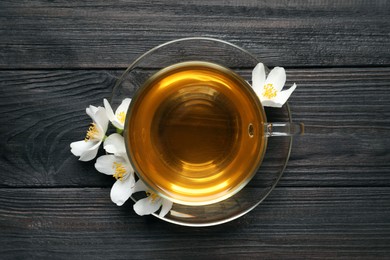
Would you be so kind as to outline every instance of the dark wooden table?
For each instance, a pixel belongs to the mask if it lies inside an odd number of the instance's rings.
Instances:
[[[121,258],[127,259],[186,258],[332,258],[390,259],[390,2],[386,1],[165,1],[67,1],[0,1],[0,259],[98,259]],[[89,120],[84,111],[89,104],[102,105],[102,99],[109,96],[115,80],[134,59],[147,50],[166,41],[189,36],[214,37],[232,42],[252,52],[270,67],[283,66],[287,72],[288,86],[295,81],[299,86],[289,101],[294,120],[310,126],[304,137],[294,139],[291,157],[284,175],[277,187],[263,203],[244,217],[224,225],[205,228],[192,228],[176,226],[151,217],[139,217],[134,213],[130,201],[122,207],[114,206],[109,197],[112,178],[96,172],[92,163],[81,163],[70,153],[69,142],[82,139]]]

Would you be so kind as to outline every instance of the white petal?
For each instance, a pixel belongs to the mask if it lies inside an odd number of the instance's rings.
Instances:
[[[103,101],[106,112],[108,118],[111,122],[115,121],[115,116],[110,104],[109,103],[105,98]]]
[[[160,198],[153,200],[149,197],[145,198],[144,198],[136,202],[133,207],[135,212],[139,215],[141,216],[146,215],[148,215],[155,212],[156,211],[161,207],[161,202],[162,204],[161,198]]]
[[[143,181],[142,182],[140,178],[135,184],[134,189],[134,194],[135,192],[146,191],[150,189],[145,185]]]
[[[79,160],[84,161],[89,161],[95,158],[98,152],[99,147],[101,143],[101,141],[99,142],[95,142],[95,144],[81,155],[79,159]]]
[[[89,161],[95,158],[99,147],[101,142],[96,142],[90,141],[84,142],[86,141],[78,141],[70,144],[71,150],[72,153],[76,156],[80,156],[79,160],[84,161]]]
[[[132,173],[130,176],[122,181],[121,180],[117,180],[114,184],[111,190],[110,196],[112,201],[118,206],[122,206],[129,198],[132,195],[134,186],[134,177]]]
[[[95,142],[89,141],[85,142],[87,141],[82,140],[82,141],[73,142],[70,144],[71,150],[72,153],[76,156],[81,156],[81,155],[92,147],[94,146]]]
[[[124,126],[125,122],[121,122],[118,117],[120,113],[124,113],[126,116],[128,109],[128,108],[130,104],[131,100],[130,98],[125,98],[117,109],[115,113],[115,120],[113,121],[112,122],[115,127],[119,129],[124,129]]]
[[[117,119],[118,114],[122,112],[127,113],[128,108],[130,104],[131,100],[130,98],[125,98],[127,99],[124,99],[117,109],[114,116],[114,114],[113,111],[109,103],[105,98],[104,101],[104,105],[106,109],[107,115],[109,119],[114,126],[119,129],[123,129],[124,127],[124,123],[122,123]]]
[[[104,99],[103,102],[106,109],[106,111],[107,117],[116,128],[123,129],[123,126],[118,121],[118,120],[114,114],[114,112],[111,107],[110,103],[108,103],[107,99]]]
[[[124,165],[125,167],[127,172],[135,173],[134,172],[134,170],[131,164],[127,155],[128,154],[123,154],[119,156],[123,159]]]
[[[126,154],[126,151],[124,139],[120,134],[116,133],[114,133],[107,137],[104,142],[104,148],[108,153],[112,153],[116,155],[121,155]]]
[[[159,214],[160,217],[164,217],[171,209],[173,205],[173,202],[169,200],[165,199],[162,198],[162,206],[161,210]]]
[[[252,87],[256,93],[257,95],[261,95],[261,92],[264,85],[266,76],[265,75],[265,68],[263,64],[264,63],[258,63],[252,72]]]
[[[124,99],[117,109],[115,113],[116,116],[120,113],[122,112],[127,113],[131,100],[130,98],[125,98],[127,99]]]
[[[261,101],[261,102],[264,108],[265,107],[275,107],[280,108],[284,105],[283,104],[275,102],[274,100],[265,100]]]
[[[123,130],[124,128],[124,124],[123,124],[117,120],[115,117],[115,120],[110,122],[117,128]]]
[[[98,111],[98,108],[92,105],[90,105],[87,109],[86,107],[86,112],[92,119],[94,118],[94,114]]]
[[[86,109],[86,113],[90,116],[94,123],[96,123],[97,127],[99,131],[99,135],[98,139],[103,139],[103,137],[104,137],[108,127],[108,119],[104,108],[102,107],[95,107],[91,105],[87,108]]]
[[[103,107],[98,107],[98,111],[95,114],[94,120],[96,123],[103,131],[101,134],[102,134],[102,139],[105,134],[107,130],[108,126],[109,119],[108,119],[106,111]]]
[[[296,88],[296,84],[294,83],[292,87],[291,87],[287,90],[282,91],[277,94],[277,96],[272,100],[276,103],[283,105],[285,103]]]
[[[114,162],[118,161],[118,157],[117,157],[113,155],[105,155],[98,157],[95,164],[95,168],[100,172],[109,175],[113,175],[115,172],[115,168],[113,168],[113,166]]]
[[[276,68],[272,69],[267,78],[265,82],[265,86],[267,84],[273,84],[273,86],[277,91],[281,91],[286,81],[286,76],[285,69],[282,67],[274,67]]]

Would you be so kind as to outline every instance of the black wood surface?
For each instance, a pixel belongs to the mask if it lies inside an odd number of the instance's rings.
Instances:
[[[80,68],[90,68],[125,67],[140,54],[161,43],[178,38],[196,36],[206,36],[219,38],[238,44],[254,53],[270,66],[302,66],[385,65],[390,65],[390,51],[388,47],[390,20],[388,16],[390,9],[388,1],[373,1],[369,0],[353,1],[304,1],[245,1],[222,1],[218,0],[196,1],[118,1],[110,2],[102,0],[72,1],[11,1],[0,1],[0,30],[2,30],[0,68]]]
[[[388,1],[157,1],[151,3],[142,1],[0,1],[0,151],[0,259],[66,259],[225,258],[334,258],[389,259],[390,253],[390,5]],[[109,97],[115,81],[129,63],[145,51],[165,41],[187,36],[210,36],[230,41],[249,50],[271,67],[276,65],[286,67],[288,86],[295,82],[299,85],[290,100],[293,119],[306,124],[306,135],[294,139],[291,157],[284,175],[278,186],[262,204],[242,218],[221,226],[202,228],[191,228],[176,226],[151,217],[139,217],[133,212],[131,201],[121,208],[112,204],[108,195],[114,179],[94,171],[93,163],[80,163],[69,151],[70,142],[83,139],[89,122],[85,109],[89,104],[102,105],[102,99]]]
[[[242,257],[266,259],[273,258],[281,258],[296,259],[300,257],[315,258],[355,258],[370,259],[388,256],[389,238],[390,240],[388,217],[390,213],[390,192],[388,188],[374,188],[276,188],[263,204],[245,216],[233,222],[220,226],[205,228],[194,228],[178,226],[156,220],[152,217],[138,217],[132,211],[131,206],[127,205],[120,208],[112,204],[109,198],[109,189],[99,188],[31,189],[0,189],[0,225],[3,235],[1,253],[8,258],[15,256],[25,259],[35,257],[75,259],[74,258],[113,259],[206,258],[233,258]]]

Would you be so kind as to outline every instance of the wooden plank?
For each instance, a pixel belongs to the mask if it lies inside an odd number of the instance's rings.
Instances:
[[[144,52],[161,43],[183,37],[204,36],[217,38],[230,41],[252,52],[269,66],[343,66],[390,65],[390,44],[389,40],[390,16],[390,3],[386,1],[293,1],[222,1],[130,1],[110,3],[106,1],[79,1],[65,2],[37,0],[33,1],[0,1],[0,69],[32,68],[124,68]]]
[[[4,71],[0,72],[2,80],[0,89],[1,97],[1,112],[0,119],[2,123],[0,132],[3,137],[1,143],[1,186],[43,186],[59,185],[82,186],[94,185],[98,183],[103,184],[107,177],[94,171],[93,163],[79,163],[76,158],[71,155],[69,146],[72,141],[83,140],[86,130],[91,122],[84,109],[91,104],[102,107],[103,98],[109,98],[116,78],[107,71],[82,71]]]
[[[386,177],[390,171],[390,141],[388,137],[390,133],[390,90],[389,86],[390,74],[388,69],[374,68],[349,69],[335,68],[331,69],[287,70],[288,86],[297,81],[299,86],[290,100],[291,109],[294,122],[304,122],[306,126],[305,136],[295,138],[289,163],[281,185],[294,185],[298,181],[299,185],[350,186],[370,185],[379,186],[388,186],[390,179]]]
[[[291,156],[286,172],[280,184],[284,186],[390,186],[390,154],[389,150],[390,116],[390,68],[344,68],[342,69],[287,69],[288,86],[294,82],[298,83],[298,88],[291,98],[290,104],[294,121],[306,123],[306,136],[295,138]],[[90,120],[85,113],[85,108],[89,105],[102,105],[102,99],[109,96],[116,77],[123,71],[83,70],[49,70],[45,71],[0,71],[0,133],[2,137],[0,141],[0,187],[62,187],[66,186],[103,187],[111,186],[112,178],[96,172],[92,163],[79,162],[70,152],[69,146],[71,142],[83,139]]]
[[[204,228],[193,228],[176,226],[151,217],[139,217],[132,210],[132,202],[120,207],[113,205],[109,198],[109,188],[61,189],[9,189],[1,188],[0,193],[0,241],[2,245],[0,251],[2,258],[28,258],[85,259],[85,257],[96,259],[128,258],[137,259],[207,258],[211,257],[226,258],[244,257],[251,258],[294,259],[301,257],[327,259],[331,258],[384,259],[390,257],[390,192],[388,188],[276,188],[267,199],[250,213],[235,221],[219,226]]]

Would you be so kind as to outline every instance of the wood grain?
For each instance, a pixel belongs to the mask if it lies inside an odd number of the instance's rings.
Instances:
[[[390,139],[385,137],[390,135],[390,68],[340,68],[338,69],[289,69],[287,87],[294,82],[298,83],[298,88],[291,98],[290,104],[294,121],[306,123],[306,136],[295,138],[289,164],[280,185],[285,186],[390,186],[390,154],[389,149]],[[109,187],[112,183],[112,179],[95,171],[93,162],[87,163],[80,162],[69,152],[69,143],[83,139],[90,120],[85,113],[85,108],[89,105],[102,105],[102,98],[108,98],[116,77],[123,71],[83,70],[51,70],[49,71],[0,71],[0,133],[2,137],[0,141],[0,172],[0,187]]]
[[[390,72],[388,68],[357,68],[353,69],[331,68],[329,69],[287,70],[288,86],[297,81],[299,86],[290,100],[291,109],[294,121],[306,123],[306,131],[304,136],[295,138],[289,163],[281,185],[295,185],[298,181],[299,185],[350,186],[389,186],[390,158],[390,120]]]
[[[85,108],[91,104],[102,107],[103,98],[109,98],[111,89],[115,82],[115,77],[106,71],[82,71],[6,71],[0,72],[2,80],[0,90],[1,97],[0,130],[1,136],[6,137],[1,139],[1,161],[0,166],[2,185],[11,186],[15,184],[25,186],[50,186],[54,184],[61,186],[86,186],[100,183],[107,179],[94,171],[93,163],[79,163],[75,157],[71,156],[69,146],[71,142],[84,139],[86,131],[91,120],[85,113]],[[58,182],[58,178],[64,180]]]
[[[114,3],[101,0],[97,1],[36,1],[0,1],[0,68],[6,69],[67,68],[124,68],[144,52],[161,43],[182,37],[205,36],[227,40],[253,52],[257,57],[270,66],[345,66],[390,65],[390,3],[386,1],[293,1],[216,1],[115,1]]]
[[[390,203],[390,189],[383,188],[278,188],[258,207],[244,217],[221,226],[202,228],[192,228],[175,226],[152,217],[138,217],[132,210],[132,202],[120,207],[113,205],[109,198],[109,188],[61,189],[11,189],[1,188],[0,193],[0,215],[1,241],[0,254],[3,259],[16,258],[97,259],[126,258],[136,259],[209,258],[234,258],[238,257],[276,259],[284,258],[293,259],[300,257],[327,259],[331,258],[384,259],[390,255]]]

